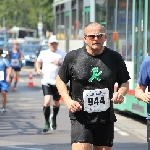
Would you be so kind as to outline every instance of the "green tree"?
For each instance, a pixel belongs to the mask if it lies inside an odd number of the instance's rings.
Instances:
[[[13,27],[14,26],[26,27],[30,28],[37,29],[37,25],[39,21],[39,16],[40,12],[42,14],[43,30],[45,31],[47,30],[52,31],[53,29],[53,13],[52,0],[13,0],[0,0],[0,22],[1,27],[3,23],[3,18],[5,18],[5,26],[9,28]]]

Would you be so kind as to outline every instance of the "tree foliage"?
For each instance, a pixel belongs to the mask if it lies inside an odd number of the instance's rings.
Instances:
[[[37,25],[39,21],[42,21],[43,23],[43,30],[45,31],[47,30],[52,31],[53,29],[53,8],[52,6],[53,0],[0,0],[0,24],[2,27],[5,19],[5,26],[8,28],[10,28],[14,26],[25,27],[36,29],[37,29]],[[42,20],[39,20],[41,15]]]

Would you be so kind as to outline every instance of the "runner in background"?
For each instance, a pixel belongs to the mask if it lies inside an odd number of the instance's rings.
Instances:
[[[10,79],[10,77],[12,70],[11,64],[9,63],[8,59],[2,57],[3,51],[0,47],[0,89],[2,97],[2,112],[5,112],[6,110],[7,95]],[[7,74],[6,72],[7,69]]]
[[[41,51],[37,59],[36,65],[37,73],[38,75],[42,75],[42,81],[41,79],[43,93],[44,97],[43,111],[45,119],[45,126],[43,130],[43,134],[44,133],[48,132],[51,127],[51,130],[56,130],[57,126],[56,119],[56,117],[59,111],[59,109],[60,103],[59,105],[60,96],[56,87],[56,77],[58,73],[58,71],[63,61],[66,54],[67,53],[61,50],[58,50],[58,40],[56,37],[56,35],[52,35],[49,39],[48,43],[49,49],[47,50]],[[51,112],[50,105],[51,99],[52,101],[51,96],[53,96],[53,115]],[[40,69],[41,67],[42,64],[42,70]],[[50,115],[51,113],[51,117]],[[49,120],[50,118],[50,122]]]
[[[13,91],[17,91],[16,90],[17,83],[19,79],[19,73],[21,70],[22,61],[24,58],[23,52],[18,48],[19,43],[16,41],[13,43],[13,49],[10,50],[9,53],[8,57],[12,66],[13,71],[12,69],[12,71],[10,85],[14,79],[14,82]]]

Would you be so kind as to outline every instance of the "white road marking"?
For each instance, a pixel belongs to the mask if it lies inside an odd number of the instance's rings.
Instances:
[[[115,127],[114,126],[114,131],[123,136],[129,136],[129,134]]]
[[[21,79],[18,80],[21,82],[25,82],[25,80]]]
[[[20,149],[31,150],[42,150],[44,149],[31,148],[27,148],[15,146],[4,146],[6,147],[15,149],[19,149],[22,148]]]

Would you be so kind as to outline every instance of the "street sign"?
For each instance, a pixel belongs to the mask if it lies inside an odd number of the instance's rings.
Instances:
[[[42,30],[43,28],[43,23],[42,22],[38,22],[38,30]]]

